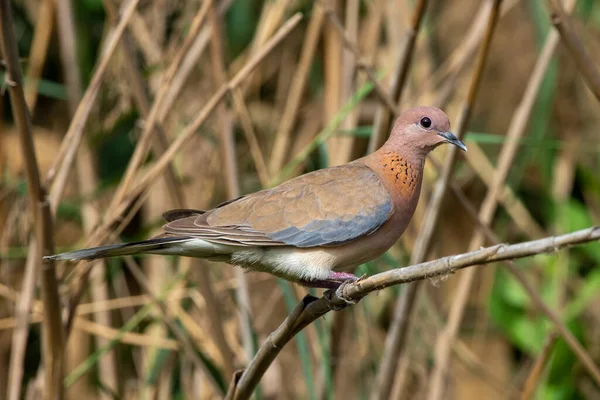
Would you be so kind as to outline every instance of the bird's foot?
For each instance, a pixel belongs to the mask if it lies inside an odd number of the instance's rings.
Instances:
[[[325,299],[330,303],[332,309],[336,311],[343,309],[349,305],[353,305],[357,303],[357,300],[347,298],[344,294],[344,289],[346,285],[361,279],[363,278],[356,277],[354,274],[342,272],[337,272],[331,271],[326,279],[307,281],[302,281],[301,284],[308,287],[329,289],[324,294]],[[346,303],[342,305],[336,304],[333,300],[333,295]]]
[[[343,283],[360,279],[353,274],[349,273],[341,272],[337,272],[331,271],[326,279],[306,280],[302,280],[298,282],[305,287],[317,288],[330,289],[338,289]]]

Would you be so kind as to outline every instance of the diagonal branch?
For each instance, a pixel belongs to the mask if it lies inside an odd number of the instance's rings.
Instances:
[[[290,341],[295,335],[311,323],[332,310],[338,310],[347,306],[349,302],[356,302],[372,292],[395,285],[442,276],[448,276],[458,270],[473,266],[522,258],[544,253],[550,253],[569,246],[600,240],[600,225],[558,236],[552,236],[537,240],[510,245],[500,244],[458,255],[441,258],[436,260],[387,271],[344,285],[336,292],[326,292],[324,296],[318,299],[312,296],[306,296],[279,327],[267,338],[250,364],[239,378],[234,380],[235,388],[231,388],[228,398],[239,400],[249,398],[255,386],[286,343]]]

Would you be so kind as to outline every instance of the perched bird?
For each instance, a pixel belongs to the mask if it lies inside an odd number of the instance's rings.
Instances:
[[[381,255],[393,245],[403,233],[414,213],[420,194],[425,159],[428,153],[442,143],[450,143],[466,151],[466,146],[451,132],[449,119],[443,111],[432,107],[417,107],[405,111],[395,122],[389,140],[376,152],[347,164],[315,171],[290,180],[272,188],[263,190],[228,201],[209,211],[182,209],[168,211],[163,215],[167,222],[161,235],[145,241],[96,247],[59,254],[47,257],[57,260],[91,260],[99,258],[145,253],[188,256],[226,262],[253,271],[263,271],[309,287],[335,288],[345,281],[357,279],[350,270]]]

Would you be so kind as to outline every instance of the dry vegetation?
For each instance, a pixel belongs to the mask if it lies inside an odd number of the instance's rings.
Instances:
[[[574,1],[498,0],[325,0],[316,2],[292,0],[127,0],[0,0],[3,95],[0,104],[0,398],[135,399],[199,399],[224,397],[243,398],[255,389],[256,398],[482,399],[600,399],[600,245],[598,241],[600,218],[600,74],[600,4],[593,0]],[[357,273],[367,275],[490,246],[468,257],[454,258],[368,278],[364,284],[346,287],[346,295],[357,299],[383,285],[392,287],[372,293],[354,306],[329,313],[341,300],[305,297],[307,290],[264,274],[246,274],[231,266],[167,257],[128,257],[91,263],[42,265],[39,253],[65,249],[147,237],[160,229],[162,211],[174,208],[205,208],[307,171],[353,160],[381,143],[388,131],[389,114],[419,103],[444,107],[470,150],[464,157],[445,147],[435,152],[426,169],[426,181],[416,216],[401,240],[382,258],[361,267]],[[456,271],[467,266],[551,251],[555,253]],[[32,136],[39,167],[38,186],[33,159],[22,154]],[[568,234],[561,238],[513,247],[493,247],[498,242],[515,243]],[[237,385],[230,385],[235,371],[247,368]],[[273,331],[274,348],[259,348]],[[30,128],[23,113],[25,101],[32,117]],[[46,209],[39,204],[45,192],[50,193]],[[14,73],[23,68],[24,86]],[[18,61],[9,48],[18,45]]]

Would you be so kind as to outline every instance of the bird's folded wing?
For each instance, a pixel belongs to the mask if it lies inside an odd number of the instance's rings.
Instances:
[[[193,236],[212,242],[245,246],[293,246],[300,247],[333,246],[343,244],[374,232],[388,220],[392,213],[392,205],[390,195],[374,172],[366,166],[355,164],[319,170],[296,178],[273,188],[254,193],[200,215],[196,215],[176,220],[164,225],[165,232],[169,234]]]

